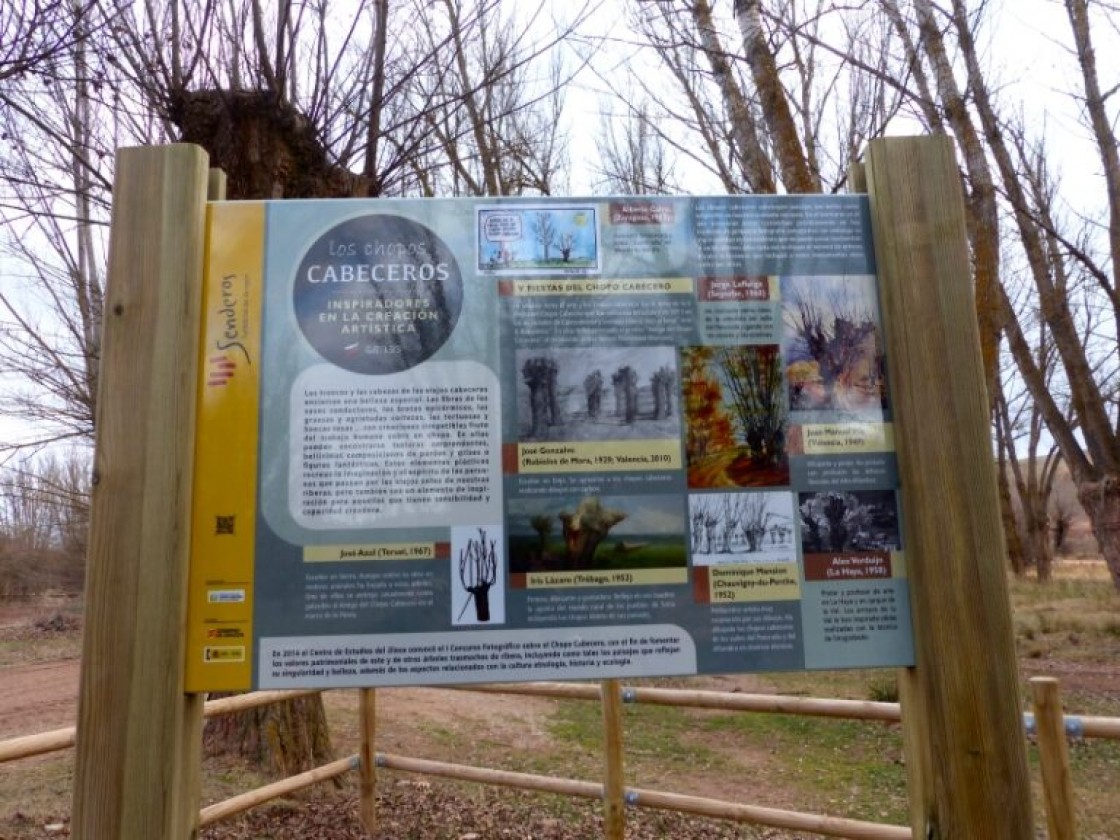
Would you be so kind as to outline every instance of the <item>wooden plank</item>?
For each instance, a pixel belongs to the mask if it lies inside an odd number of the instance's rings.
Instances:
[[[375,749],[376,723],[376,694],[374,688],[359,689],[360,756],[360,795],[359,810],[361,825],[368,836],[373,837],[376,823],[376,753]]]
[[[77,840],[134,840],[141,837],[178,838],[192,835],[198,799],[190,762],[200,705],[183,694],[184,627],[199,314],[208,156],[197,146],[175,146],[122,149],[117,160],[99,385],[74,792],[71,833]]]
[[[604,744],[605,776],[603,796],[604,822],[604,840],[623,840],[625,832],[625,801],[621,687],[617,678],[601,681],[601,697],[604,731]]]
[[[183,748],[181,786],[175,799],[176,812],[172,817],[172,825],[185,836],[193,838],[197,835],[202,782],[202,739],[206,700],[206,694],[189,694],[184,697],[183,718],[180,742]],[[225,199],[227,180],[225,173],[219,169],[208,169],[206,201],[220,201]],[[202,268],[195,281],[201,296]],[[182,677],[185,683],[185,653],[179,657],[184,661],[184,671]],[[194,342],[196,355],[200,340],[197,336]],[[186,565],[189,569],[189,542]],[[198,314],[201,320],[201,306]],[[179,632],[185,635],[185,628]],[[203,234],[205,240],[205,222]],[[184,621],[186,609],[184,605]]]
[[[910,763],[916,768],[911,794],[914,834],[918,837],[981,837],[990,840],[1034,837],[1006,574],[1006,558],[989,432],[988,408],[974,307],[962,192],[951,140],[945,137],[885,138],[870,143],[865,164],[884,315],[891,398],[906,519],[907,552],[917,663],[903,681],[902,696]]]
[[[1049,840],[1073,840],[1077,837],[1073,785],[1070,770],[1068,749],[1058,680],[1051,677],[1033,677],[1030,681],[1038,742],[1040,765],[1048,827]]]
[[[632,788],[631,793],[637,806],[673,811],[750,824],[851,840],[915,840],[909,828],[850,819],[729,802],[688,795]]]
[[[0,764],[21,759],[68,749],[75,745],[75,738],[76,728],[72,726],[0,741]]]

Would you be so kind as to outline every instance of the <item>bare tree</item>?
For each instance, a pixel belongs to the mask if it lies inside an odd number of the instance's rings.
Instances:
[[[817,192],[838,190],[854,155],[870,137],[877,136],[902,105],[903,92],[893,80],[905,74],[889,49],[894,32],[867,7],[837,9],[820,2],[764,2],[760,0],[735,0],[732,16],[707,0],[633,4],[633,27],[654,51],[673,83],[668,92],[662,76],[652,83],[638,75],[633,82],[658,117],[653,123],[667,146],[711,172],[728,192]],[[821,32],[839,33],[839,44],[827,44]]]
[[[600,134],[600,151],[602,159],[599,165],[600,183],[608,193],[623,195],[669,194],[677,191],[671,162],[664,137],[653,126],[649,103],[641,102],[632,106],[619,122],[608,109]]]
[[[104,64],[87,48],[89,10],[73,5],[72,18],[53,21],[71,40],[65,52],[51,57],[53,72],[70,80],[62,85],[48,75],[28,73],[9,80],[0,91],[0,134],[21,141],[8,144],[6,153],[0,154],[0,174],[5,185],[2,212],[6,224],[0,244],[0,257],[23,270],[0,290],[0,361],[10,376],[8,387],[0,393],[0,410],[33,424],[38,431],[28,442],[33,446],[68,438],[86,438],[92,433],[100,342],[101,298],[105,254],[102,230],[107,213],[108,178],[99,168],[111,153],[113,137],[100,131],[94,110],[108,91]]]
[[[546,262],[549,260],[550,250],[556,243],[557,233],[553,216],[550,212],[544,211],[535,214],[530,224],[534,238],[541,247],[542,260]]]
[[[1042,451],[1044,425],[1041,416],[1027,392],[1016,382],[1003,383],[1002,379],[994,396],[995,423],[999,458],[998,466],[1015,491],[1012,522],[1004,525],[1009,538],[1009,555],[1013,571],[1019,575],[1025,574],[1027,567],[1033,566],[1040,583],[1052,579],[1053,547],[1049,538],[1049,510],[1058,468],[1061,463],[1060,453],[1053,445]],[[1018,387],[1018,392],[1009,398],[1008,387]]]
[[[454,55],[446,70],[420,86],[426,100],[439,105],[424,114],[446,163],[429,182],[429,188],[450,195],[493,195],[550,194],[560,186],[565,166],[565,141],[560,127],[563,104],[562,91],[570,75],[551,41],[546,44],[534,43],[496,3],[491,13],[473,20],[468,17],[460,0],[441,0],[445,21],[426,21],[427,37],[434,51],[442,49]],[[552,51],[542,84],[531,77],[545,50]],[[574,23],[557,23],[556,40],[571,32]],[[440,46],[445,37],[449,39],[448,47]],[[577,23],[584,12],[576,10]]]
[[[0,470],[0,600],[25,598],[46,590],[79,591],[82,581],[89,508],[89,457],[85,450],[77,448],[24,457]]]
[[[1115,272],[1120,251],[1120,163],[1107,94],[1102,91],[1096,65],[1091,18],[1105,9],[1089,0],[1064,0],[1076,59],[1077,89],[1103,174],[1107,235],[1085,238],[1070,229],[1056,212],[1057,198],[1043,146],[1028,154],[1020,131],[1001,112],[977,47],[976,29],[985,21],[959,0],[936,5],[930,0],[913,0],[914,23],[922,39],[910,62],[926,64],[936,81],[936,107],[961,146],[970,198],[968,209],[976,265],[997,236],[996,184],[1008,210],[1009,226],[1024,261],[1040,317],[1049,335],[1068,404],[1054,394],[1046,368],[1036,354],[1025,312],[1013,304],[1006,284],[977,285],[977,297],[986,361],[991,373],[993,340],[1002,330],[1018,371],[1070,471],[1115,585],[1120,589],[1120,432],[1116,395],[1118,371],[1115,350],[1120,329],[1120,299]],[[882,0],[903,25],[908,25],[896,4]],[[946,39],[951,37],[957,55],[951,57]]]
[[[18,0],[0,6],[0,82],[27,74],[38,74],[55,79],[66,63],[65,56],[84,41],[97,4],[89,0],[80,3],[75,0]]]

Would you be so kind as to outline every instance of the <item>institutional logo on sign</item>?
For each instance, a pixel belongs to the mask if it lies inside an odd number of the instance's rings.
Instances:
[[[225,386],[234,376],[236,371],[236,362],[226,354],[210,356],[208,360],[207,387]]]
[[[244,631],[236,627],[223,627],[221,628],[209,628],[206,634],[208,639],[239,639],[244,638]]]
[[[246,593],[244,589],[212,589],[207,592],[207,601],[212,604],[227,603],[244,603],[246,599]]]
[[[224,662],[241,662],[245,661],[245,646],[208,646],[203,648],[203,657],[204,661],[209,663]]]

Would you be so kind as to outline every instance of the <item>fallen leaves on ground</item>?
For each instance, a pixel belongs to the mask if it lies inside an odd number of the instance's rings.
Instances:
[[[594,840],[603,836],[601,804],[509,791],[480,790],[476,792],[450,785],[402,780],[383,787],[378,794],[376,827],[367,836],[359,826],[357,797],[350,793],[329,793],[302,800],[286,800],[259,808],[242,817],[211,826],[200,833],[200,840],[306,840],[311,837],[326,840]],[[787,840],[797,835],[671,813],[640,809],[627,809],[626,840]]]

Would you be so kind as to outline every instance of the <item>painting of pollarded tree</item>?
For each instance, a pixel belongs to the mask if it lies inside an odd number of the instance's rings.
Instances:
[[[680,568],[688,565],[684,538],[685,524],[682,499],[674,495],[650,496],[603,496],[588,494],[511,500],[507,514],[510,566],[513,573],[567,571],[626,570],[653,568]]]
[[[783,338],[790,406],[793,411],[817,410],[880,414],[887,406],[884,347],[873,276],[841,276],[783,277],[781,282]]]
[[[748,563],[787,563],[796,561],[796,541],[794,525],[794,493],[778,491],[745,491],[733,493],[714,493],[694,494],[689,497],[689,527],[690,551],[693,565],[703,566]]]
[[[892,490],[832,491],[799,494],[802,548],[805,554],[898,550],[902,547],[896,493]]]
[[[518,381],[518,435],[520,441],[586,441],[679,438],[681,423],[678,396],[678,377],[674,349],[667,347],[610,348],[590,347],[518,351],[516,358]]]
[[[785,485],[789,483],[789,467],[785,444],[789,420],[779,348],[774,344],[724,347],[689,347],[681,349],[682,399],[685,415],[685,442],[689,487],[700,488]]]

